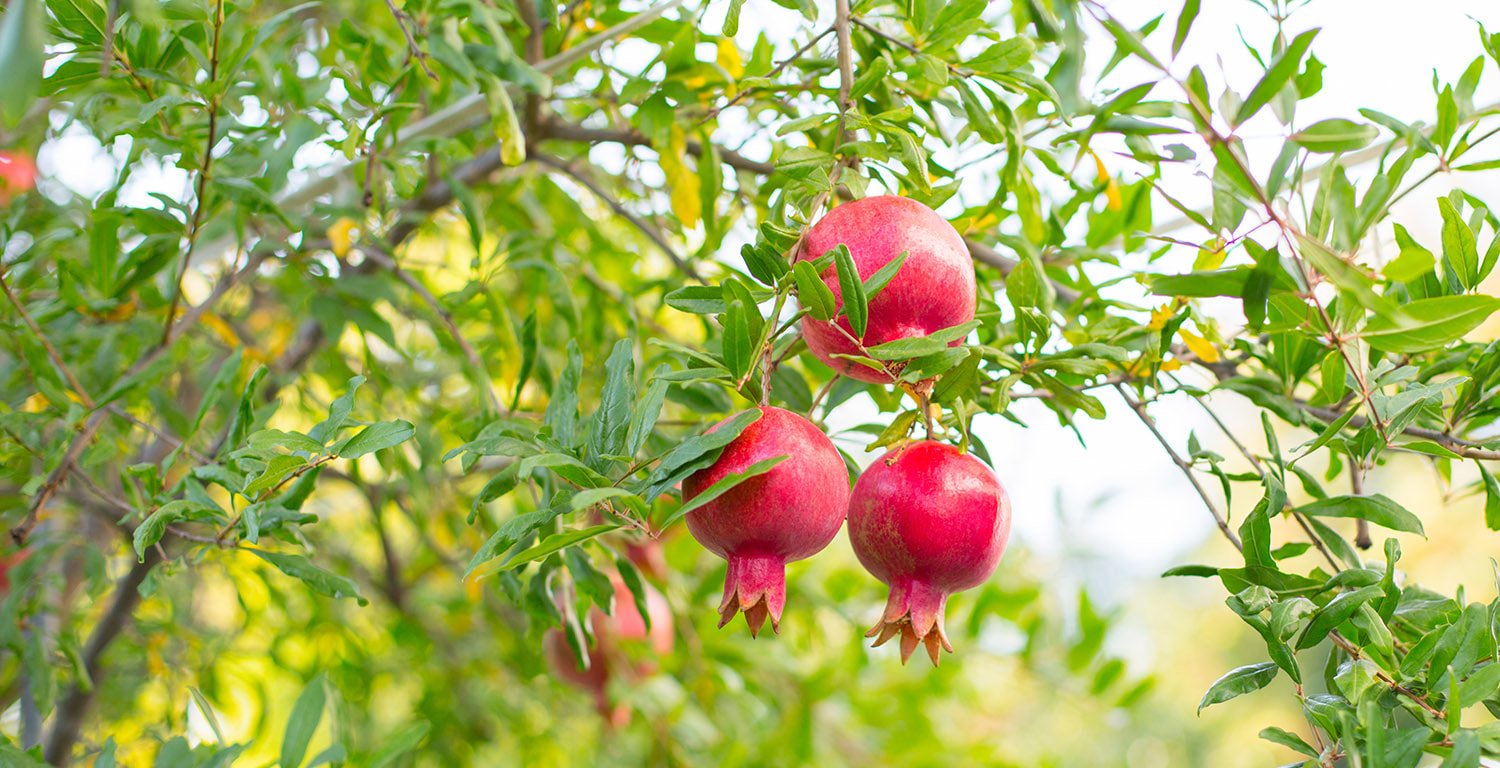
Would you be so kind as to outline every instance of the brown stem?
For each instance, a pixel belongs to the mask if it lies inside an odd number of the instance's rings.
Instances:
[[[1185,475],[1203,501],[1218,527],[1226,538],[1238,549],[1243,550],[1243,544],[1230,527],[1225,517],[1220,513],[1210,495],[1192,471],[1192,464],[1180,456],[1161,432],[1148,412],[1144,403],[1133,398],[1124,386],[1116,384],[1115,388],[1168,454],[1171,459]]]
[[[138,563],[116,584],[109,606],[89,637],[82,654],[83,669],[88,679],[78,681],[61,700],[57,707],[52,729],[44,747],[44,759],[53,766],[65,766],[70,762],[72,748],[75,743],[94,692],[98,689],[104,670],[101,662],[103,653],[113,641],[132,622],[134,609],[140,599],[139,588],[149,573],[162,560],[158,549],[147,549],[143,561]]]
[[[196,185],[194,207],[190,218],[187,242],[177,272],[172,300],[170,304],[159,345],[165,347],[172,341],[175,315],[182,299],[182,282],[190,265],[192,254],[199,235],[205,208],[207,189],[213,162],[213,152],[217,139],[217,124],[223,90],[215,87],[218,73],[220,38],[224,20],[223,0],[217,0],[214,15],[207,87],[214,88],[213,95],[209,97],[208,133]]]

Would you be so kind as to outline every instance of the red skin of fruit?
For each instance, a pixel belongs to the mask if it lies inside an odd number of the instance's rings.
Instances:
[[[867,348],[902,338],[919,337],[973,320],[976,309],[976,280],[972,259],[961,236],[945,219],[921,203],[897,196],[876,196],[838,205],[808,231],[798,260],[816,259],[841,243],[847,247],[863,281],[905,251],[908,257],[891,282],[870,301],[866,332],[860,340]],[[891,377],[833,354],[860,354],[850,338],[855,336],[846,318],[840,316],[833,323],[804,317],[801,328],[809,349],[823,362],[848,377],[872,383],[890,383]],[[835,267],[829,265],[822,277],[843,306]]]
[[[6,204],[15,196],[29,191],[34,188],[37,170],[33,160],[29,155],[17,152],[0,151],[0,204]]]
[[[761,406],[762,415],[723,450],[716,463],[689,476],[682,484],[684,500],[690,500],[726,475],[740,472],[760,461],[784,455],[789,457],[762,475],[752,477],[687,515],[688,528],[694,537],[709,550],[729,561],[720,612],[720,628],[743,610],[754,638],[768,616],[776,633],[785,603],[785,563],[809,557],[825,548],[836,535],[845,517],[849,492],[846,467],[835,446],[821,430],[802,416],[783,409]]]
[[[586,669],[580,667],[563,631],[556,629],[549,631],[544,638],[544,652],[549,664],[560,679],[591,694],[600,715],[614,728],[628,723],[629,711],[623,706],[611,705],[607,693],[608,680],[623,669],[631,676],[643,676],[653,673],[655,666],[649,662],[636,662],[627,657],[620,646],[646,644],[656,656],[671,654],[674,644],[672,616],[665,598],[649,584],[643,584],[651,626],[649,631],[640,616],[633,595],[617,574],[610,574],[615,591],[613,614],[608,616],[596,607],[590,613],[595,642],[588,647],[590,666]]]
[[[1008,541],[1012,505],[992,470],[977,459],[948,444],[921,440],[892,450],[871,465],[857,481],[850,500],[848,520],[850,542],[863,567],[892,589],[882,619],[866,636],[877,636],[876,647],[900,633],[903,664],[919,643],[925,645],[935,666],[939,661],[939,646],[952,653],[942,623],[947,595],[980,585],[993,573]]]

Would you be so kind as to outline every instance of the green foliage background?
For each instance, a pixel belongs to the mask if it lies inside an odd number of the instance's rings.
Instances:
[[[1377,110],[1309,123],[1296,110],[1322,88],[1315,33],[1298,24],[1299,2],[1256,3],[1277,20],[1274,39],[1248,41],[1265,74],[1243,84],[1173,61],[1200,10],[1197,0],[1133,29],[1097,2],[775,2],[803,14],[797,30],[757,30],[767,0],[650,3],[410,0],[406,3],[10,0],[0,21],[0,148],[27,154],[67,136],[91,136],[116,156],[106,189],[86,196],[55,182],[0,198],[0,515],[11,530],[0,637],[6,764],[180,765],[947,764],[1019,765],[1473,765],[1500,752],[1500,583],[1432,591],[1401,546],[1451,540],[1481,575],[1500,523],[1493,429],[1500,346],[1485,343],[1500,220],[1460,185],[1499,166],[1480,147],[1500,129],[1473,95],[1500,55],[1500,40],[1480,28],[1473,65],[1455,82],[1437,82],[1432,118],[1408,125]],[[1162,626],[1158,670],[1124,662],[1108,641],[1115,615],[1016,544],[991,582],[952,601],[947,623],[959,652],[938,669],[903,668],[860,638],[884,598],[843,541],[790,571],[788,612],[774,641],[712,626],[723,565],[682,534],[674,483],[715,450],[695,435],[763,398],[839,428],[878,410],[878,422],[836,433],[851,462],[922,428],[916,395],[832,378],[794,333],[800,312],[830,313],[786,262],[804,227],[832,202],[898,192],[939,208],[969,241],[980,280],[979,321],[955,353],[935,341],[869,353],[917,378],[938,377],[936,434],[989,456],[971,423],[1017,417],[1017,401],[1035,401],[1061,429],[1089,419],[1139,419],[1193,483],[1224,536],[1150,604],[1125,603]],[[660,537],[668,568],[645,576],[673,607],[676,649],[645,675],[615,677],[609,693],[633,713],[626,727],[606,728],[585,695],[556,681],[541,653],[543,635],[559,626],[583,647],[591,604],[612,611],[609,569],[636,578],[627,545]],[[1261,423],[1183,442],[1151,417],[1158,398],[1253,406]],[[1483,510],[1457,519],[1364,490],[1375,477],[1432,466],[1445,492],[1482,498]],[[1420,243],[1387,213],[1408,194],[1428,197],[1440,241]],[[1287,138],[1276,157],[1251,157],[1236,133],[1248,126]],[[1182,168],[1212,182],[1209,211],[1183,203]],[[1208,707],[1275,684],[1259,708]],[[1109,78],[1126,59],[1153,75],[1127,86]],[[1190,626],[1191,607],[1228,597],[1206,626]],[[1085,61],[1085,39],[1112,40],[1113,58]],[[1440,176],[1461,186],[1444,196],[1424,185]],[[182,194],[160,194],[161,178],[183,178]]]

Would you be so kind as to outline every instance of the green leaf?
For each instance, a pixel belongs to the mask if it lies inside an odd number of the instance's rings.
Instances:
[[[1460,338],[1477,327],[1500,307],[1500,298],[1482,295],[1459,295],[1420,299],[1401,306],[1406,320],[1380,317],[1371,318],[1361,333],[1361,337],[1374,348],[1397,353],[1422,353],[1437,349]]]
[[[340,430],[352,411],[354,397],[360,387],[366,380],[364,376],[355,376],[349,380],[346,392],[331,403],[328,416],[324,421],[313,427],[308,433],[313,440],[325,444]]]
[[[726,37],[732,37],[737,34],[739,27],[739,20],[741,9],[746,0],[730,0],[722,28],[722,34]]]
[[[260,476],[247,485],[243,490],[243,494],[248,497],[252,497],[277,486],[295,471],[307,465],[307,459],[296,455],[277,455],[270,460]]]
[[[1232,268],[1208,271],[1200,271],[1175,275],[1157,274],[1148,276],[1149,286],[1152,293],[1159,295],[1191,297],[1205,297],[1224,296],[1239,297],[1244,293],[1246,282],[1254,270],[1246,265]]]
[[[400,420],[372,423],[336,448],[335,454],[343,458],[352,459],[398,445],[413,437],[415,427],[409,422]]]
[[[284,573],[304,582],[316,592],[334,598],[353,597],[362,606],[368,603],[360,594],[357,585],[350,579],[322,569],[314,565],[306,558],[300,555],[276,553],[257,549],[248,549],[256,556],[272,564]]]
[[[1319,30],[1313,28],[1295,37],[1283,52],[1273,60],[1266,73],[1247,96],[1236,113],[1233,125],[1237,126],[1245,122],[1273,99],[1291,80],[1299,70],[1302,58]]]
[[[1363,519],[1388,529],[1425,535],[1421,521],[1415,515],[1384,495],[1373,494],[1362,496],[1343,495],[1315,501],[1299,509],[1304,514],[1322,517],[1334,517]]]
[[[759,409],[753,408],[735,415],[709,432],[691,437],[683,441],[664,456],[649,478],[647,491],[642,495],[649,502],[696,470],[709,465],[717,458],[722,449],[740,435],[743,430],[760,418],[762,413]]]
[[[11,0],[0,20],[0,72],[5,73],[0,79],[0,120],[11,125],[17,125],[36,98],[42,79],[45,57],[46,32],[45,27],[47,16],[42,0]]]
[[[811,262],[799,261],[793,266],[793,273],[796,284],[798,300],[816,320],[829,321],[838,310],[837,301],[832,292]]]
[[[781,455],[756,462],[740,472],[727,474],[683,504],[657,527],[661,530],[665,530],[691,512],[716,499],[736,486],[754,477],[765,474],[790,456]]]
[[[591,420],[588,443],[591,465],[597,468],[608,462],[603,457],[624,454],[632,405],[635,401],[634,358],[633,346],[630,338],[617,341],[605,365],[605,382],[599,406]]]
[[[192,501],[178,499],[163,505],[154,511],[137,526],[133,534],[133,546],[140,562],[144,562],[144,551],[159,542],[164,535],[167,526],[180,520],[217,516],[221,512],[218,508]]]
[[[582,358],[576,339],[569,339],[567,346],[567,362],[552,389],[551,396],[543,417],[543,424],[551,430],[552,437],[560,444],[570,448],[576,444],[578,415],[578,390],[581,374]]]
[[[1216,577],[1219,572],[1219,568],[1212,566],[1188,564],[1174,567],[1169,569],[1161,574],[1162,578],[1171,577],[1205,577],[1209,578]]]
[[[285,768],[298,768],[302,765],[308,746],[322,718],[326,697],[326,689],[323,677],[318,675],[306,686],[296,702],[287,723],[282,742],[279,765]]]
[[[1212,705],[1224,702],[1244,694],[1259,690],[1270,684],[1276,677],[1279,667],[1273,662],[1263,662],[1255,664],[1239,667],[1227,673],[1213,683],[1200,702],[1198,712]]]
[[[835,266],[839,282],[844,315],[848,320],[854,336],[863,339],[869,317],[868,300],[864,290],[864,286],[852,257],[846,246],[840,244],[834,248]]]
[[[909,251],[903,251],[894,258],[889,261],[864,281],[864,293],[872,302],[897,274],[909,255]]]
[[[734,378],[741,379],[751,370],[755,363],[755,340],[751,338],[749,315],[750,310],[742,301],[736,300],[729,303],[723,324],[722,347],[724,364]]]
[[[1440,768],[1481,768],[1481,741],[1475,731],[1469,730],[1461,730],[1452,736],[1453,747],[1449,755],[1441,764]]]
[[[1199,12],[1200,0],[1185,0],[1183,8],[1179,15],[1174,34],[1171,51],[1174,58],[1180,51],[1189,33],[1192,24]]]
[[[290,432],[274,429],[264,429],[251,434],[248,438],[248,444],[253,448],[259,451],[268,451],[275,448],[284,448],[294,451],[304,451],[310,453],[319,453],[324,449],[324,445],[308,436],[298,432]]]
[[[1320,753],[1299,736],[1283,729],[1275,727],[1267,727],[1259,732],[1260,738],[1289,748],[1308,756],[1316,758]]]
[[[570,530],[548,536],[536,545],[520,552],[506,562],[500,570],[512,570],[532,561],[542,559],[565,548],[620,528],[619,524],[604,524],[583,529]],[[482,568],[475,572],[482,575]]]
[[[430,724],[424,720],[405,727],[385,739],[380,748],[372,754],[366,764],[368,768],[386,768],[418,748],[431,730]]]
[[[1500,531],[1500,486],[1493,474],[1486,469],[1482,463],[1476,462],[1480,470],[1486,493],[1486,498],[1484,515],[1486,527],[1492,530]]]
[[[627,437],[625,455],[633,456],[639,452],[651,434],[658,419],[668,390],[672,381],[664,377],[671,371],[667,364],[661,364],[652,373],[646,393],[634,407]]]
[[[1438,202],[1443,221],[1442,231],[1443,259],[1453,270],[1463,288],[1467,290],[1476,286],[1479,280],[1479,261],[1475,236],[1468,224],[1464,222],[1451,200],[1446,197],[1439,197]]]
[[[1383,588],[1377,585],[1338,595],[1318,611],[1300,637],[1296,645],[1298,651],[1314,647],[1320,643],[1341,624],[1355,614],[1363,604],[1382,595]]]
[[[688,285],[669,292],[664,298],[667,305],[680,311],[696,314],[710,315],[723,313],[726,309],[722,290],[715,286]]]
[[[1324,119],[1291,135],[1290,140],[1312,152],[1329,153],[1354,151],[1369,145],[1378,135],[1378,129],[1372,125],[1358,123],[1342,118]]]
[[[872,347],[868,349],[871,358],[885,361],[902,360],[935,354],[948,348],[951,343],[965,337],[978,326],[978,320],[936,331],[924,337],[914,337],[899,339]]]

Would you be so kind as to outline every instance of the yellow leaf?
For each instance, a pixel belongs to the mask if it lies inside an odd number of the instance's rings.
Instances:
[[[1225,261],[1226,253],[1223,239],[1217,237],[1205,243],[1200,248],[1192,268],[1196,271],[1217,269]]]
[[[742,77],[744,70],[743,62],[739,49],[731,38],[723,37],[717,43],[717,63],[729,74],[735,78]]]
[[[1180,329],[1178,334],[1191,352],[1201,361],[1207,363],[1214,363],[1220,360],[1219,352],[1211,343],[1204,338],[1190,332],[1185,329]]]
[[[1167,372],[1179,370],[1182,366],[1182,362],[1174,358],[1163,362],[1160,367],[1162,371],[1167,371]]]
[[[1123,206],[1122,196],[1117,182],[1112,177],[1107,183],[1105,191],[1108,210],[1120,211]]]
[[[685,227],[694,227],[701,218],[700,177],[686,165],[686,137],[681,125],[674,123],[671,127],[665,153],[661,153],[660,164],[670,186],[670,197],[674,212]]]
[[[1109,181],[1111,177],[1102,159],[1095,153],[1091,150],[1088,151],[1094,161],[1096,166],[1096,180],[1099,182]]]
[[[1174,315],[1174,311],[1171,306],[1165,304],[1160,307],[1152,310],[1151,319],[1147,327],[1152,330],[1159,330],[1163,328],[1168,320]]]
[[[352,246],[353,234],[357,227],[357,223],[352,218],[342,217],[334,222],[327,230],[327,235],[332,251],[337,257],[342,258],[348,254]]]

